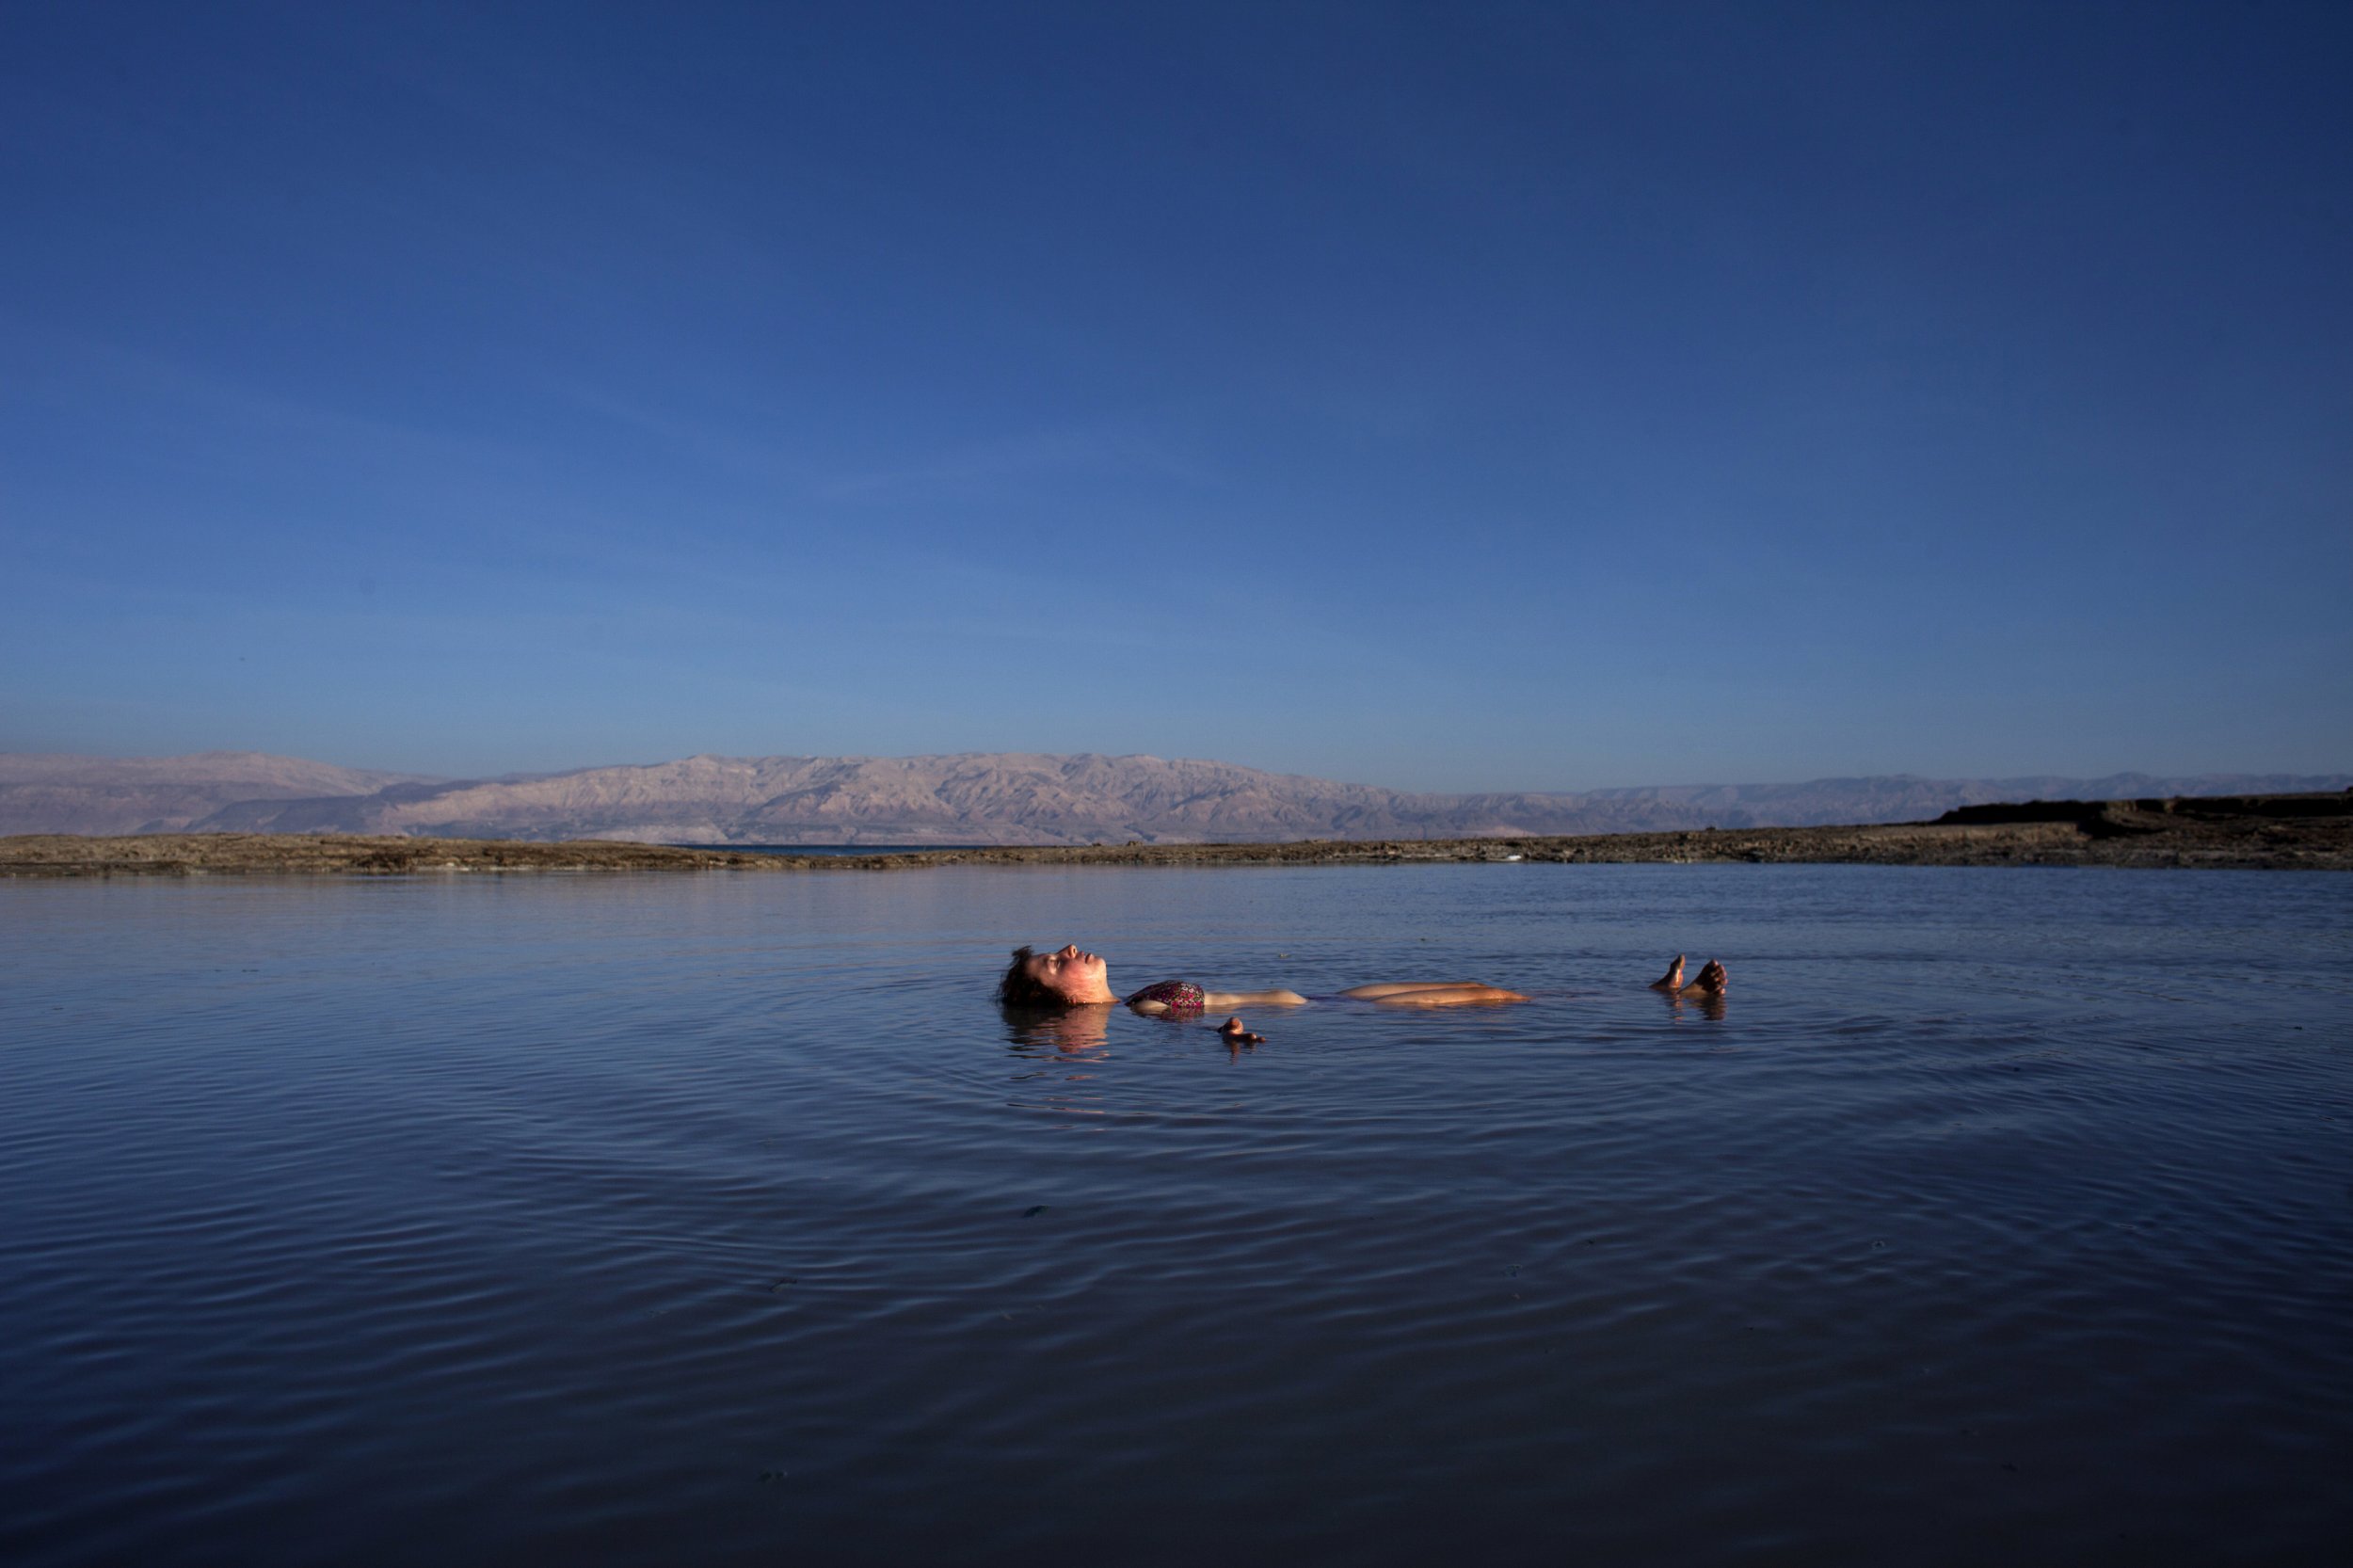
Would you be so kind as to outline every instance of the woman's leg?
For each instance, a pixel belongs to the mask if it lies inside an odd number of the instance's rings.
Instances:
[[[1392,990],[1373,1000],[1381,1006],[1428,1008],[1524,1001],[1529,1000],[1523,994],[1494,986],[1472,983],[1412,986]]]
[[[1341,997],[1358,1000],[1378,1000],[1403,993],[1420,991],[1467,989],[1493,989],[1476,982],[1419,982],[1416,983],[1380,983],[1356,986],[1339,993]]]

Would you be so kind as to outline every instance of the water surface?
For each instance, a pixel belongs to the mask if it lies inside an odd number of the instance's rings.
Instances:
[[[0,883],[0,1558],[12,1563],[1131,1560],[1876,1562],[2329,1560],[2353,1519],[2353,878],[2307,873],[1454,865],[1281,870],[950,869],[896,874]],[[1117,985],[1171,978],[1328,993],[1369,978],[1477,978],[1534,992],[1532,1004],[1448,1016],[1336,1003],[1252,1016],[1269,1043],[1232,1054],[1203,1026],[1116,1015],[1100,1030],[1006,1018],[988,999],[1008,946],[1069,938],[1108,952]],[[1718,1016],[1641,989],[1675,951],[1725,959],[1735,989]]]

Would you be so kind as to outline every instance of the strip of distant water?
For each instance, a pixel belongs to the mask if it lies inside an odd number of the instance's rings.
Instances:
[[[907,854],[993,847],[980,844],[871,844],[861,843],[842,844],[680,843],[669,847],[701,850],[723,849],[732,852],[795,856],[844,856]]]
[[[2270,873],[1810,867],[1454,865],[1190,870],[945,869],[891,875],[127,880],[0,885],[0,1552],[8,1564],[1016,1561],[1873,1563],[2328,1561],[2353,1527],[2353,876]],[[1006,1017],[989,993],[1009,947],[1071,938],[1108,953],[1120,986],[1170,978],[1331,994],[1373,978],[1479,978],[1531,992],[1529,1004],[1449,1016],[1333,1001],[1250,1016],[1267,1044],[1231,1053],[1200,1020]],[[1679,950],[1732,968],[1722,1008],[1673,1003],[1641,987]]]

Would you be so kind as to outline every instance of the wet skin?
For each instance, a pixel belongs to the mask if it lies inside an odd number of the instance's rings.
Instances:
[[[1024,962],[1027,974],[1074,1006],[1107,1005],[1123,1000],[1109,985],[1107,962],[1098,954],[1069,943],[1052,952],[1034,954]],[[1372,1001],[1383,1006],[1427,1008],[1518,1002],[1529,1000],[1525,994],[1478,982],[1374,983],[1342,991],[1341,997]],[[1686,955],[1677,954],[1666,974],[1651,987],[1674,997],[1695,1000],[1721,1000],[1728,987],[1728,975],[1721,962],[1710,960],[1692,982],[1684,981]],[[1303,1005],[1306,999],[1292,990],[1276,989],[1250,992],[1205,991],[1204,1005],[1218,1008],[1250,1005]],[[1165,1003],[1146,1000],[1134,1005],[1139,1013],[1156,1014],[1169,1011]]]
[[[1070,943],[1051,952],[1033,955],[1024,962],[1024,972],[1070,1004],[1080,1006],[1116,1003],[1123,999],[1109,986],[1106,961],[1099,955]],[[1302,1006],[1307,1000],[1294,991],[1279,988],[1256,991],[1205,991],[1204,1006],[1225,1008],[1248,1005]],[[1133,1004],[1138,1013],[1159,1014],[1170,1011],[1164,1002],[1146,1001]]]
[[[1702,969],[1697,979],[1687,984],[1684,980],[1686,954],[1677,954],[1664,976],[1651,984],[1651,988],[1674,997],[1690,1000],[1720,1000],[1728,989],[1728,974],[1721,963],[1711,959]]]

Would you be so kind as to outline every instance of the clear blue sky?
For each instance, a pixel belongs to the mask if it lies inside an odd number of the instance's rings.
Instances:
[[[1417,788],[1551,788],[1909,771],[1944,775],[2353,768],[2353,5],[2054,5],[1230,6],[11,5],[0,28],[0,749],[147,754],[225,746],[458,775],[720,753],[1146,750]]]

